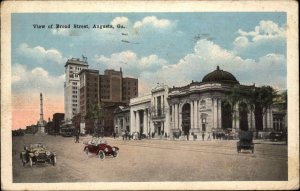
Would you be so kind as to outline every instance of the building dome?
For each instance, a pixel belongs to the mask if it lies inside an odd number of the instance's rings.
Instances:
[[[231,84],[239,84],[239,83],[234,76],[230,73],[226,71],[221,70],[218,65],[217,68],[217,69],[212,72],[209,73],[203,77],[202,82],[219,82]]]

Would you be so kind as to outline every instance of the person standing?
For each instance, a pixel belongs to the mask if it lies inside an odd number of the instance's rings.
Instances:
[[[75,134],[76,138],[76,142],[74,143],[79,143],[79,134],[80,136],[79,130],[76,130],[76,136]]]
[[[204,142],[204,140],[205,134],[203,130],[202,134],[202,138]]]

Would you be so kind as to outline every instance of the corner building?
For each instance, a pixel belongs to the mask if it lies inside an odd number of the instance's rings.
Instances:
[[[82,69],[86,69],[88,68],[88,64],[86,60],[81,60],[78,58],[71,58],[73,59],[68,59],[65,65],[65,70],[66,80],[64,84],[64,98],[65,122],[66,124],[71,123],[72,117],[79,113],[80,109],[79,96],[80,98],[79,86],[80,88],[79,79],[79,73]]]
[[[249,93],[258,88],[253,85],[241,85],[237,79],[232,74],[217,67],[216,69],[204,76],[201,82],[194,81],[186,86],[170,88],[164,85],[159,85],[151,90],[150,94],[131,99],[130,102],[130,131],[148,135],[153,137],[158,136],[170,137],[171,138],[186,135],[196,135],[200,138],[203,133],[206,139],[211,132],[227,129],[236,132],[240,130],[249,131],[268,131],[273,130],[274,108],[274,106],[267,108],[262,113],[262,108],[250,109],[254,107],[249,104]],[[240,96],[236,101],[232,101],[230,96],[236,89],[238,89],[239,93],[246,96]],[[277,119],[274,124],[279,124],[278,129],[286,125],[283,119]]]
[[[168,100],[171,110],[170,132],[181,132],[185,135],[192,134],[199,136],[204,132],[206,137],[210,133],[219,129],[232,129],[232,131],[246,130],[255,130],[255,116],[254,111],[251,111],[247,98],[242,98],[236,103],[231,103],[227,96],[237,87],[240,91],[245,93],[252,91],[256,88],[254,85],[249,86],[240,84],[232,74],[226,71],[221,70],[218,65],[217,69],[204,76],[201,82],[194,82],[182,87],[176,87],[170,88]],[[272,119],[272,112],[271,108],[268,108],[264,115],[260,116],[256,119],[264,121],[263,125],[263,129],[271,129]]]

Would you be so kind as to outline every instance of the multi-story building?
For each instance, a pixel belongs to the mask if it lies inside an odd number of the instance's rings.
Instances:
[[[80,88],[79,81],[79,73],[82,69],[86,69],[88,68],[88,64],[86,59],[81,60],[77,58],[72,58],[67,61],[65,65],[65,70],[66,80],[64,86],[64,94],[65,101],[64,99],[65,119],[65,123],[70,123],[73,116],[79,113],[80,108],[79,99],[80,94],[79,93],[79,86]]]
[[[125,101],[123,102],[129,103],[130,99],[138,96],[138,79],[134,78],[125,77],[124,79],[123,77],[122,90],[122,101]]]
[[[80,79],[80,119],[80,130],[83,134],[84,130],[84,129],[88,131],[92,130],[93,128],[93,122],[90,120],[86,119],[86,116],[88,112],[94,108],[96,108],[94,106],[99,104],[100,102],[99,87],[99,71],[97,70],[88,69],[84,69],[79,73]]]
[[[134,98],[130,100],[130,125],[131,123],[130,132],[138,132],[147,136],[155,137],[159,136],[168,136],[170,132],[169,131],[170,115],[168,115],[169,109],[170,111],[169,105],[167,100],[168,96],[168,90],[169,90],[168,86],[162,84],[158,84],[155,88],[152,89],[150,94]]]
[[[99,98],[99,71],[97,70],[88,69],[84,69],[79,73],[80,79],[80,112],[82,116],[86,116],[88,110],[92,105],[96,105],[99,104],[100,99]]]
[[[113,132],[113,113],[115,109],[119,106],[128,106],[129,102],[129,98],[138,96],[138,79],[130,78],[123,78],[122,70],[118,71],[112,70],[105,70],[103,75],[99,75],[99,70],[84,69],[79,73],[80,87],[80,106],[81,122],[80,127],[83,127],[90,132],[92,132],[94,124],[90,120],[86,118],[89,108],[100,103],[105,113],[104,116],[105,131]]]

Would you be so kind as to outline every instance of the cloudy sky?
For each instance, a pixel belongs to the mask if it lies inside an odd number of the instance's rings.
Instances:
[[[131,76],[139,79],[139,95],[148,92],[158,82],[173,86],[185,85],[193,81],[201,81],[205,74],[214,70],[218,64],[222,69],[232,73],[242,84],[249,85],[254,83],[258,85],[270,85],[277,89],[286,89],[286,77],[287,73],[286,58],[286,13],[263,13],[258,13],[115,13],[37,14],[12,14],[12,75],[13,129],[21,128],[31,124],[35,124],[39,117],[39,93],[42,92],[44,96],[44,107],[45,119],[51,118],[54,112],[64,112],[64,65],[69,58],[81,58],[83,54],[88,58],[89,68],[99,70],[101,74],[106,69],[117,69],[122,68],[124,76]],[[71,29],[56,29],[55,24],[66,25],[71,24]],[[73,24],[88,25],[89,29],[74,29]],[[93,28],[93,25],[112,25],[114,28]],[[45,25],[44,29],[33,28],[34,24]],[[121,25],[125,28],[116,27]],[[52,28],[47,27],[52,24]]]

